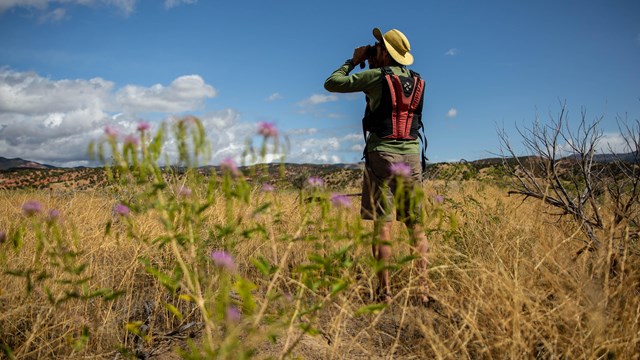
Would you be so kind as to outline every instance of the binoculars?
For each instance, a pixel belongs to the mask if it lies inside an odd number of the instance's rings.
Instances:
[[[376,45],[367,45],[366,52],[366,57],[367,59],[374,58],[377,54],[377,52]],[[364,69],[365,65],[365,63],[364,61],[359,64],[359,65],[361,69]]]

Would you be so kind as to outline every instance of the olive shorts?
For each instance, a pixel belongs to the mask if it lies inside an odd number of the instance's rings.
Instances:
[[[420,154],[409,154],[405,155],[383,152],[368,152],[362,188],[361,218],[366,220],[393,221],[395,208],[396,220],[408,223],[420,222],[422,211],[421,205],[422,199],[422,192],[417,190],[421,188],[422,180]],[[391,165],[397,163],[405,163],[411,168],[410,175],[405,177],[392,174]]]

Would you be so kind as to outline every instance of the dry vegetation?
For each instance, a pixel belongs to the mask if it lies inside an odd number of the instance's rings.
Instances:
[[[0,189],[30,189],[53,190],[66,190],[70,191],[91,189],[104,186],[107,182],[106,176],[103,170],[99,168],[79,168],[67,169],[61,168],[51,169],[17,168],[8,170],[0,170]]]
[[[358,229],[366,238],[371,226],[358,220],[356,197],[350,210],[329,208],[329,218],[339,222],[337,233],[323,234],[321,222],[307,222],[303,217],[305,206],[294,189],[265,193],[253,188],[249,204],[233,207],[233,216],[244,221],[242,227],[264,226],[264,234],[235,232],[231,235],[238,272],[256,285],[253,292],[258,309],[269,298],[268,319],[283,315],[288,321],[275,336],[246,337],[254,342],[255,358],[362,359],[400,358],[405,359],[599,358],[634,359],[640,354],[640,266],[637,243],[629,241],[621,253],[605,246],[600,251],[577,253],[581,246],[579,230],[574,224],[559,222],[557,217],[546,214],[544,203],[528,203],[506,195],[506,190],[487,181],[426,181],[427,200],[437,194],[445,196],[444,204],[426,201],[431,242],[430,289],[436,302],[426,309],[413,300],[415,274],[409,261],[391,272],[395,297],[391,306],[376,312],[361,312],[362,307],[374,303],[375,274],[360,261],[332,276],[343,278],[350,288],[331,297],[323,287],[292,296],[301,289],[298,267],[309,263],[310,254],[333,252],[350,243],[345,259],[370,259],[368,242],[352,242],[349,232]],[[91,190],[69,193],[54,191],[0,190],[0,231],[8,231],[21,223],[33,230],[33,219],[22,214],[21,207],[28,200],[39,200],[46,209],[58,209],[69,251],[79,252],[79,261],[89,264],[84,274],[92,277],[85,284],[86,292],[106,288],[124,292],[112,302],[99,295],[88,299],[72,298],[54,306],[48,301],[45,286],[54,294],[63,294],[71,285],[50,280],[63,275],[58,266],[43,269],[54,277],[27,293],[25,277],[11,276],[6,271],[32,266],[38,259],[34,231],[25,231],[22,248],[17,252],[7,236],[0,249],[0,345],[17,358],[119,358],[128,353],[142,357],[164,359],[177,358],[175,347],[185,347],[191,338],[197,344],[203,331],[197,307],[165,289],[146,269],[140,258],[145,258],[159,268],[173,269],[173,252],[151,244],[164,231],[153,211],[131,216],[134,235],[123,219],[112,214],[113,205],[119,200],[111,191]],[[228,214],[224,201],[207,208],[202,217],[208,232],[201,235],[203,254],[220,247],[220,228]],[[275,281],[261,274],[251,261],[261,256],[282,267]],[[400,225],[393,229],[398,238],[393,247],[398,260],[411,253],[407,235]],[[285,316],[323,298],[320,311]],[[146,328],[144,337],[136,336],[127,325],[139,320]],[[315,330],[300,337],[300,325],[311,324]],[[263,212],[254,211],[267,201],[275,205]],[[179,310],[182,316],[168,310],[167,303]],[[266,296],[270,285],[278,296]],[[287,241],[295,234],[306,240]],[[344,188],[345,193],[359,192],[356,188]],[[204,270],[216,272],[212,264]]]

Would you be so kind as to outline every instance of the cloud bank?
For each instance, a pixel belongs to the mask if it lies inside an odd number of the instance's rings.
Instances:
[[[35,10],[44,13],[40,18],[41,21],[56,21],[65,17],[67,7],[71,5],[92,6],[96,6],[100,5],[114,8],[123,15],[128,16],[133,13],[139,0],[0,0],[0,15],[11,8],[23,8]],[[164,8],[169,9],[184,4],[192,4],[197,3],[197,0],[164,0]],[[47,10],[51,7],[58,7],[52,11]]]
[[[156,84],[148,87],[131,84],[120,86],[111,81],[102,78],[84,79],[51,79],[32,72],[19,72],[6,67],[0,69],[0,155],[9,158],[17,157],[61,167],[101,165],[90,160],[87,151],[88,143],[104,138],[104,129],[108,126],[123,135],[135,133],[137,125],[146,117],[154,117],[151,131],[155,131],[161,122],[171,123],[174,118],[187,113],[202,112],[206,100],[217,96],[217,90],[198,75],[186,75],[176,78],[169,84]],[[256,124],[242,120],[239,112],[232,108],[198,114],[212,145],[211,164],[216,164],[226,158],[232,158],[239,162],[241,155],[246,149],[246,143],[256,132]],[[288,162],[331,163],[344,161],[340,154],[353,156],[352,147],[362,141],[360,133],[336,137],[318,133],[317,129],[292,129],[283,133],[290,150],[285,156]],[[170,161],[176,158],[175,141],[169,138],[165,144]],[[277,154],[266,160],[279,160],[281,155]]]
[[[41,76],[33,72],[19,72],[6,68],[0,68],[0,153],[5,157],[17,157],[62,166],[90,165],[87,155],[87,147],[89,140],[99,139],[106,125],[125,131],[133,131],[142,114],[153,112],[177,113],[198,110],[205,100],[216,95],[216,90],[197,75],[180,76],[167,86],[157,84],[147,88],[131,84],[118,89],[113,82],[101,78],[52,80]],[[218,115],[214,115],[209,121],[214,124]]]

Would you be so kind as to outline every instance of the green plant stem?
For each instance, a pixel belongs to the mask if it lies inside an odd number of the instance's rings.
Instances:
[[[258,315],[254,318],[253,325],[254,328],[258,326],[268,306],[270,300],[269,295],[274,287],[276,282],[279,277],[281,272],[284,267],[289,254],[290,254],[293,245],[293,241],[289,241],[287,248],[282,257],[277,269],[272,278],[268,286],[266,293],[266,298],[260,309]]]

